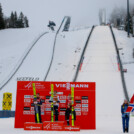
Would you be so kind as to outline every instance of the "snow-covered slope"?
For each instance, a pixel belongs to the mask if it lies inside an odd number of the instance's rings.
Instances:
[[[4,92],[9,92],[13,93],[13,105],[12,110],[15,110],[15,104],[17,80],[21,81],[22,80],[38,80],[43,81],[48,70],[49,65],[51,60],[55,35],[55,33],[47,33],[47,34],[40,38],[40,40],[36,43],[27,56],[15,74],[7,84],[3,87],[1,92],[0,93],[0,102],[2,102],[2,96]],[[82,30],[74,32],[61,32],[58,34],[54,56],[54,62],[52,65],[52,71],[50,71],[50,74],[47,80],[52,80],[56,79],[57,80],[66,80],[71,81],[76,70],[76,67],[80,58],[81,53],[87,39],[87,37],[90,31],[90,29],[86,29],[88,30]],[[26,46],[25,43],[25,39],[21,40],[23,46],[24,43],[23,49],[21,49],[20,53],[18,51],[16,52],[16,49],[13,51],[15,54],[18,53],[20,54],[20,57],[18,55],[17,57],[17,61],[16,63],[13,59],[13,65],[12,69],[9,65],[9,73],[7,72],[8,68],[4,68],[2,69],[6,71],[2,74],[6,74],[6,77],[0,80],[3,80],[9,76],[10,72],[16,67],[17,62],[19,62],[21,58],[19,58],[22,56],[24,55],[27,50],[27,49],[31,44]],[[10,42],[7,41],[7,46],[6,50],[8,51],[10,48]],[[6,64],[9,64],[9,60],[5,60]],[[9,57],[10,59],[13,55],[9,53]],[[55,75],[52,76],[53,72],[53,68],[55,72]],[[56,72],[55,67],[58,68]],[[17,46],[16,45],[12,47],[14,48]],[[0,104],[0,109],[2,109],[1,105]],[[25,31],[21,33],[25,34]],[[29,36],[28,40],[26,37],[27,42],[26,43],[28,42]],[[5,58],[5,55],[1,57]],[[64,73],[65,71],[66,75],[64,75]],[[3,43],[5,43],[6,44],[4,40]],[[7,38],[9,38],[8,35]],[[63,75],[64,77],[64,79],[63,79]],[[60,73],[61,75],[58,74]]]
[[[85,53],[84,58],[82,69],[79,73],[77,81],[83,81],[96,82],[96,100],[97,104],[96,107],[96,111],[97,129],[88,131],[83,130],[76,133],[79,134],[91,133],[94,134],[118,134],[122,132],[122,122],[121,118],[120,107],[123,101],[124,97],[122,85],[120,76],[120,72],[118,70],[117,61],[117,57],[114,44],[109,27],[102,26],[100,27],[96,27],[92,35]],[[62,81],[71,81],[75,73],[81,53],[86,41],[88,35],[91,29],[82,30],[71,32],[59,33],[57,39],[55,51],[54,58],[47,80]],[[9,91],[13,92],[15,98],[16,86],[16,77],[39,77],[40,80],[43,80],[47,68],[50,61],[54,37],[53,33],[43,36],[29,54],[19,70],[13,78],[11,83],[9,81],[9,86],[6,86],[4,90],[0,91],[0,100],[2,97],[3,91]],[[0,119],[0,130],[5,134],[12,133],[16,133],[14,134],[20,133],[24,134],[28,132],[21,129],[14,129],[13,122],[14,124],[14,118],[8,119]],[[132,43],[133,39],[129,39],[125,38],[124,32],[119,32],[115,30],[116,34],[116,39],[118,36],[118,40],[124,44],[122,45],[127,47],[125,48],[128,49],[126,44],[131,44],[130,50],[131,52]],[[133,134],[134,130],[133,124],[134,118],[131,118],[130,123],[130,134]],[[127,60],[133,60],[129,54],[129,50],[125,51],[124,60],[127,54],[128,56]],[[49,132],[45,132],[48,133],[57,134],[57,132]],[[38,133],[43,134],[43,131],[37,131]],[[58,132],[62,134],[69,133],[67,132]],[[37,133],[32,131],[30,133]],[[132,82],[130,79],[131,84],[132,86]],[[128,76],[128,81],[130,78]]]
[[[54,57],[52,65],[50,71],[46,80],[49,81],[72,81],[76,72],[76,71],[81,54],[86,42],[88,36],[90,32],[91,28],[90,28],[86,30],[82,30],[71,32],[64,32],[60,33],[57,37],[57,41],[56,44]]]
[[[16,93],[17,85],[17,80],[32,80],[31,78],[37,79],[42,81],[44,78],[48,69],[50,62],[52,54],[53,44],[54,39],[55,35],[54,33],[50,33],[43,36],[36,44],[30,52],[19,69],[10,81],[2,89],[0,96],[0,102],[2,102],[2,96],[4,92],[9,92],[13,93],[13,105],[12,110],[15,110]],[[1,110],[1,106],[0,104],[0,108]]]
[[[0,67],[0,88],[12,75],[18,67],[28,51],[34,43],[40,36],[45,31],[40,31],[36,29],[32,29],[28,28],[29,29],[15,29],[1,30],[0,33]]]
[[[133,85],[134,77],[134,60],[133,56],[134,42],[134,38],[132,37],[128,38],[127,35],[127,33],[123,31],[120,31],[116,29],[114,29],[114,32],[116,39],[120,54],[124,70],[125,69],[127,69],[127,73],[123,73],[125,74],[125,79],[128,92],[129,96],[130,99],[134,93],[134,83]]]
[[[88,45],[87,49],[85,53],[84,58],[82,69],[79,73],[77,80],[78,81],[89,81],[96,82],[96,89],[97,97],[96,95],[97,101],[97,115],[120,115],[120,106],[123,100],[124,95],[123,94],[123,90],[121,80],[120,73],[118,70],[116,54],[114,43],[113,41],[109,27],[96,27],[94,30]],[[108,101],[113,98],[114,95],[114,97],[113,101]],[[111,105],[115,107],[116,108],[112,109]],[[104,107],[106,106],[107,108]]]

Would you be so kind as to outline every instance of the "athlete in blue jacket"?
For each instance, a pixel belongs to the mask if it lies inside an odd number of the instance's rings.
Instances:
[[[126,113],[127,107],[128,109],[129,104],[127,100],[124,100],[124,102],[122,106],[121,107],[122,118],[123,130],[124,134],[125,132],[129,132],[129,123],[130,113]]]

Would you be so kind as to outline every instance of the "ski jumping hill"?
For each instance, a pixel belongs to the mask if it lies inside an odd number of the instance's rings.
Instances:
[[[93,131],[89,131],[93,134],[119,134],[122,130],[121,118],[120,107],[125,97],[124,94],[123,89],[120,72],[118,69],[118,65],[117,54],[113,38],[109,26],[96,26],[93,31],[88,42],[87,41],[89,35],[91,31],[91,28],[76,31],[62,32],[60,31],[57,36],[54,53],[53,52],[54,38],[55,40],[55,33],[48,33],[42,36],[31,50],[15,74],[10,80],[6,86],[4,86],[0,92],[0,102],[2,102],[2,96],[4,92],[9,92],[13,93],[13,106],[12,110],[15,110],[16,85],[17,79],[21,80],[35,78],[42,81],[72,81],[77,72],[78,66],[81,57],[82,55],[83,60],[81,68],[78,72],[77,76],[76,81],[96,82],[96,103],[97,101],[96,110],[97,130]],[[128,40],[130,39],[125,38],[125,34],[114,29],[114,31],[117,42],[118,47],[122,46],[122,51],[128,56],[127,61],[133,61],[127,53],[131,51],[129,50],[125,44],[131,44],[134,39]],[[4,59],[6,56],[3,55],[1,60],[0,58],[1,74],[7,75],[4,77],[7,77],[12,69],[8,72],[8,68],[3,65],[10,65],[11,61],[5,60]],[[28,133],[25,131],[13,129],[13,119],[8,119],[10,128],[6,131],[12,133],[18,133],[18,131],[22,133]],[[4,132],[6,129],[7,120],[2,120],[4,122],[0,121],[0,129]],[[128,63],[126,67],[131,68],[131,71],[125,75],[127,79],[126,83],[130,78],[134,78],[130,74],[132,70],[132,64],[129,67]],[[11,47],[10,45],[11,39],[9,43],[7,40],[7,46],[2,49],[8,52]],[[21,49],[20,57],[24,54],[24,50],[27,50],[28,45],[25,46],[25,48]],[[53,58],[48,75],[46,76],[52,57],[53,53]],[[87,45],[83,56],[82,54],[86,41]],[[128,90],[130,98],[132,94],[132,90]],[[130,121],[130,124],[133,124],[134,120],[133,117]],[[130,134],[134,129],[130,125]],[[85,132],[84,130],[77,133],[84,134]],[[134,88],[131,82],[129,88]],[[6,42],[3,38],[2,44],[4,44]],[[121,56],[123,63],[125,62],[124,58]],[[9,59],[13,56],[9,55],[8,57]],[[12,67],[12,68],[16,65],[16,61]],[[23,40],[21,41],[21,38],[19,38],[22,44]],[[58,133],[56,132],[52,132],[53,134]],[[16,50],[13,51],[15,55]],[[132,48],[132,45],[128,46]],[[44,133],[43,131],[39,133]],[[60,133],[65,133],[64,131]],[[0,47],[4,47],[2,45]],[[125,40],[124,42],[123,37]],[[13,47],[16,48],[16,46]],[[2,83],[2,77],[1,80]]]

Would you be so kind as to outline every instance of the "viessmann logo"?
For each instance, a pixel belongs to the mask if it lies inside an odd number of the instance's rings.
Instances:
[[[40,129],[40,127],[28,126],[26,128],[31,130],[36,129]]]
[[[65,127],[66,130],[79,130],[79,128],[71,127]]]
[[[79,88],[89,88],[89,85],[87,84],[73,84],[68,83],[64,84],[55,84],[57,88],[67,88],[69,91],[70,87]]]

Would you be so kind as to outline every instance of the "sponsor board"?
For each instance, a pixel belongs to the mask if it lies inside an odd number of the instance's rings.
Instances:
[[[46,99],[50,99],[50,96],[46,96]]]
[[[31,111],[31,113],[30,111],[31,115],[35,115],[35,111]]]
[[[80,127],[76,126],[64,126],[64,131],[80,131]]]
[[[66,111],[66,108],[60,108],[60,111]]]
[[[70,87],[79,88],[88,88],[90,86],[87,84],[70,84]],[[69,88],[68,83],[64,84],[55,84],[57,88],[67,88],[67,86],[69,90]]]
[[[81,96],[74,96],[75,98],[75,100],[80,100],[81,98]]]
[[[49,104],[45,104],[45,107],[50,108],[51,106],[50,102]]]
[[[82,107],[88,107],[88,104],[82,104]]]
[[[31,95],[24,95],[24,98],[31,98]]]
[[[30,115],[30,111],[23,111],[23,115]]]
[[[75,103],[81,103],[81,100],[75,100]]]
[[[45,121],[43,123],[43,130],[56,131],[62,131],[63,130],[63,126],[64,122],[60,121],[55,122],[51,122],[47,121],[49,122]]]
[[[27,122],[25,123],[24,124],[24,130],[42,130],[43,128],[43,124],[41,123]]]
[[[61,112],[60,110],[59,114],[61,115],[65,115],[65,112]]]
[[[31,105],[31,103],[27,102],[25,102],[24,105],[24,107],[27,107]]]
[[[88,108],[82,108],[83,113],[84,112],[88,112]]]
[[[66,107],[66,104],[63,103],[59,105],[62,107]]]
[[[34,111],[34,107],[31,107],[31,111]]]
[[[66,100],[60,100],[60,103],[66,103]]]
[[[81,104],[76,104],[75,108],[76,107],[81,107]]]
[[[83,101],[84,99],[88,99],[88,96],[82,96]]]
[[[29,102],[30,104],[31,100],[32,99],[24,99],[24,102]]]
[[[75,111],[81,111],[81,108],[75,108]]]
[[[88,100],[82,100],[82,103],[88,103]]]
[[[49,103],[50,104],[49,100],[45,100],[45,103]]]
[[[51,108],[45,108],[45,111],[51,111]]]
[[[76,114],[77,116],[81,116],[81,112],[78,112],[77,110]]]
[[[61,120],[65,121],[65,111],[68,103],[67,98],[67,96],[71,93],[70,88],[71,90],[71,86],[74,87],[74,95],[75,93],[74,100],[74,106],[76,113],[76,114],[78,117],[76,121],[75,120],[75,125],[81,127],[81,129],[92,129],[96,128],[91,124],[95,124],[94,115],[95,117],[95,105],[94,107],[95,101],[95,83],[83,82],[77,82],[79,83],[72,82],[42,82],[38,81],[34,82],[24,82],[20,81],[17,86],[17,98],[16,107],[15,128],[22,128],[24,125],[24,121],[28,121],[28,122],[32,121],[34,122],[35,121],[34,114],[33,94],[33,92],[32,83],[35,83],[37,93],[40,93],[40,96],[43,101],[42,105],[41,106],[42,117],[42,121],[50,121],[51,117],[51,103],[49,102],[51,89],[51,83],[54,85],[54,91],[57,91],[60,101],[58,111],[59,109],[59,120]],[[89,108],[92,109],[91,114],[87,114],[86,116],[86,112],[89,113]],[[88,85],[88,89],[86,86],[83,85]],[[84,122],[85,122],[85,124],[81,123]],[[90,106],[89,104],[90,101]],[[30,106],[30,110],[29,108]]]
[[[83,112],[82,115],[86,116],[87,114],[88,116],[88,112]]]
[[[30,107],[24,107],[24,111],[25,110],[29,111],[30,109]]]
[[[17,77],[17,81],[39,81],[39,77],[33,78],[35,77]]]
[[[66,100],[67,97],[65,96],[60,96],[59,99],[62,100]]]

